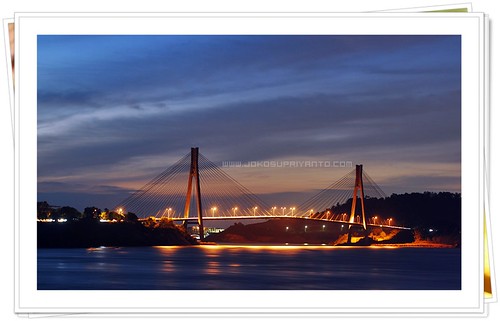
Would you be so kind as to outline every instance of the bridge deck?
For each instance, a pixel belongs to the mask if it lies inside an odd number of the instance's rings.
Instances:
[[[300,219],[305,220],[327,222],[331,223],[346,224],[357,226],[362,226],[362,224],[356,222],[350,223],[347,221],[316,218],[285,215],[262,215],[260,216],[222,216],[218,217],[210,216],[203,217],[203,220],[245,220],[254,219],[252,220],[261,219]],[[411,230],[411,228],[400,226],[389,225],[381,224],[372,224],[371,223],[366,226],[387,228],[403,230]],[[198,217],[189,217],[185,218],[175,217],[170,219],[174,221],[198,221]]]

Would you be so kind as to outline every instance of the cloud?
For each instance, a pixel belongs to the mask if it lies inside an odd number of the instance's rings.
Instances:
[[[66,157],[72,157],[76,163],[97,164],[139,155],[169,152],[182,154],[192,145],[200,145],[209,155],[212,150],[226,158],[237,157],[231,151],[237,149],[241,160],[294,156],[301,154],[321,156],[331,154],[334,148],[336,155],[348,150],[361,150],[367,146],[384,148],[389,147],[411,146],[415,148],[419,145],[460,139],[460,117],[452,117],[459,108],[458,92],[450,92],[445,98],[427,99],[427,104],[421,107],[419,99],[405,98],[373,101],[368,104],[351,102],[349,97],[335,95],[277,99],[181,113],[160,112],[139,116],[141,111],[133,111],[137,116],[125,121],[116,122],[111,113],[108,121],[103,115],[98,121],[81,126],[72,123],[73,131],[65,135],[53,135],[49,138],[42,135],[39,139],[39,153],[46,149],[56,157],[46,159],[56,165]],[[52,129],[48,126],[47,131],[59,131],[60,127]],[[75,140],[67,139],[74,136]],[[324,149],[330,146],[332,150]]]
[[[225,160],[314,159],[340,159],[367,164],[382,172],[385,165],[411,162],[421,169],[430,164],[445,164],[452,167],[460,163],[460,83],[460,38],[453,36],[432,36],[242,37],[238,36],[210,37],[201,36],[185,37],[80,37],[44,36],[39,38],[38,147],[38,172],[40,182],[63,182],[84,188],[103,185],[129,188],[146,180],[187,153],[192,146],[199,146],[204,155],[216,162]],[[426,185],[423,178],[418,184],[407,185],[402,181],[394,183],[391,188],[403,190]],[[457,186],[443,177],[441,184],[426,171],[431,186]],[[314,174],[314,179],[321,180],[321,174]]]
[[[411,175],[413,176],[402,176],[395,178],[393,178],[385,182],[385,187],[387,190],[396,191],[398,190],[400,186],[406,186],[409,191],[421,192],[428,191],[438,192],[444,190],[452,192],[461,192],[461,180],[459,176],[448,176],[446,175],[436,176],[431,179],[426,175],[418,176]]]

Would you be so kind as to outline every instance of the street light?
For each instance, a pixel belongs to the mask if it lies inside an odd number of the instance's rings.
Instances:
[[[330,215],[330,211],[327,211],[327,220],[328,220]]]
[[[256,215],[256,211],[258,207],[256,205],[253,209],[254,213],[254,217]]]
[[[289,228],[287,225],[286,230],[288,233]]]
[[[373,220],[374,224],[376,224],[376,221],[378,217],[376,215],[374,218],[374,222]]]
[[[307,232],[307,230],[308,226],[306,224],[305,228],[305,232]]]
[[[314,212],[312,208],[310,211],[310,216],[312,216],[313,212]]]
[[[213,207],[211,208],[212,212],[212,216],[214,217],[215,216],[215,212],[217,209],[217,207]]]
[[[388,223],[389,227],[391,225],[392,219],[393,218],[389,218]]]
[[[235,207],[231,210],[233,210],[233,216],[236,216],[236,212],[238,209],[238,207]]]
[[[291,214],[293,217],[294,213],[294,210],[297,208],[293,207],[289,209],[291,209]]]
[[[325,229],[325,225],[322,225],[323,232]]]
[[[172,208],[168,208],[168,213],[167,217],[170,218],[170,213],[171,215]]]
[[[274,217],[275,214],[276,206],[272,207],[272,214]]]
[[[284,217],[285,213],[286,207],[281,207],[282,211],[282,214]]]

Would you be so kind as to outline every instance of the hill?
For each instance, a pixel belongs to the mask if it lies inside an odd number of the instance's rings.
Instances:
[[[42,248],[94,247],[105,246],[148,246],[171,245],[193,245],[198,242],[180,228],[173,224],[168,222],[161,222],[153,226],[145,226],[138,222],[128,222],[102,223],[94,221],[69,221],[65,223],[37,223],[37,247]]]
[[[389,218],[393,218],[393,225],[411,227],[412,231],[399,231],[388,228],[371,228],[366,232],[354,233],[353,243],[359,241],[358,245],[385,244],[405,244],[409,243],[430,244],[445,244],[453,246],[460,246],[461,238],[461,194],[444,192],[437,193],[425,192],[423,193],[415,193],[395,194],[385,198],[365,198],[366,219],[375,216]],[[261,223],[245,225],[237,223],[221,233],[209,236],[206,241],[225,243],[251,243],[328,244],[341,245],[347,241],[347,225],[303,219],[276,219]],[[348,199],[344,204],[337,204],[328,209],[335,213],[350,213],[352,200]],[[321,214],[317,213],[311,217]]]

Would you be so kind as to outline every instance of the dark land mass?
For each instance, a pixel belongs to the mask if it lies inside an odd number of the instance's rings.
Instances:
[[[262,243],[269,244],[273,243],[280,244],[314,244],[345,245],[347,238],[348,225],[310,220],[286,219],[275,219],[260,223],[245,225],[240,223],[236,223],[220,233],[209,235],[206,239],[206,241],[218,243]],[[355,245],[364,245],[398,243],[410,243],[415,241],[414,230],[395,231],[388,228],[380,228],[369,229],[367,232],[359,231],[353,231],[353,237],[356,241]]]
[[[365,214],[367,218],[375,216],[393,219],[393,225],[408,227],[412,230],[398,230],[389,228],[369,227],[367,231],[353,230],[352,235],[354,245],[412,244],[421,246],[425,244],[429,246],[433,244],[445,246],[460,247],[461,241],[461,194],[444,192],[437,193],[425,192],[419,193],[395,194],[385,198],[365,198]],[[347,224],[332,223],[305,219],[276,219],[261,223],[245,225],[238,223],[231,226],[221,233],[208,236],[207,241],[223,243],[259,243],[320,244],[347,245]],[[333,205],[330,210],[334,213],[350,213],[352,201],[350,198],[346,203]],[[310,217],[321,216],[320,212],[312,215]]]
[[[394,219],[393,225],[406,226],[420,231],[425,234],[425,230],[431,229],[439,234],[447,235],[460,234],[461,228],[461,197],[460,193],[441,192],[437,193],[431,192],[417,193],[393,194],[391,196],[383,198],[374,198],[366,197],[364,201],[366,217],[378,216],[386,218],[390,217]],[[335,213],[350,213],[352,201],[350,198],[346,203],[334,205],[331,210]],[[357,209],[361,207],[358,199]]]
[[[69,221],[63,224],[53,223],[37,223],[37,246],[40,248],[65,248],[111,246],[152,246],[175,245],[194,245],[199,243],[180,227],[178,227],[173,224],[158,224],[154,226],[146,226],[138,222],[129,222],[101,223],[93,221]]]
[[[166,219],[139,221],[135,213],[118,213],[107,209],[103,211],[94,207],[86,207],[82,213],[71,207],[54,207],[45,202],[38,202],[37,217],[40,221],[37,230],[38,247],[77,247],[122,246],[185,245],[199,244],[182,227]],[[461,241],[461,197],[459,193],[439,192],[415,193],[396,194],[383,198],[365,198],[365,211],[367,219],[377,216],[380,222],[384,219],[392,218],[391,225],[410,227],[412,230],[398,230],[385,227],[369,227],[367,231],[352,229],[352,242],[356,245],[397,244],[439,244],[460,247]],[[308,219],[272,219],[266,222],[246,225],[237,222],[221,233],[209,235],[206,242],[227,243],[325,244],[346,245],[349,225]],[[334,204],[328,210],[335,214],[350,213],[352,202],[351,198],[343,204]],[[63,219],[67,220],[64,224],[41,222],[48,219],[54,220]],[[310,218],[321,217],[324,213],[312,213]],[[109,223],[100,223],[101,219],[107,220]]]
[[[341,225],[332,223],[307,220],[291,219],[273,219],[265,222],[245,225],[241,223],[237,223],[231,226],[220,233],[209,235],[205,241],[217,242],[242,243],[278,243],[301,244],[305,243],[324,244],[330,243],[334,241],[348,229],[346,224],[342,229]]]

